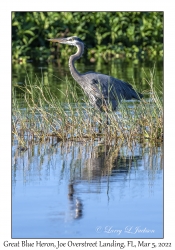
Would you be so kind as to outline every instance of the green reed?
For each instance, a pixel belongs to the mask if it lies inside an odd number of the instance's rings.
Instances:
[[[162,91],[154,88],[154,72],[151,72],[149,79],[147,78],[150,88],[143,93],[145,97],[140,101],[132,101],[130,102],[122,101],[119,106],[118,111],[114,112],[104,112],[102,113],[92,107],[89,102],[88,98],[84,95],[82,101],[80,102],[77,92],[77,85],[65,79],[66,90],[62,94],[66,102],[64,105],[58,98],[56,94],[52,93],[50,87],[44,85],[43,80],[40,81],[36,76],[35,82],[31,82],[29,78],[26,79],[25,86],[13,86],[12,97],[12,133],[17,140],[20,147],[24,150],[26,149],[29,143],[36,143],[56,139],[57,142],[63,141],[75,141],[100,140],[106,144],[112,144],[125,143],[129,146],[137,141],[142,142],[148,141],[154,144],[161,143],[163,140],[163,112]],[[22,93],[23,104],[24,108],[21,108],[20,99],[16,95],[16,88],[18,87]],[[107,118],[109,123],[107,125]]]

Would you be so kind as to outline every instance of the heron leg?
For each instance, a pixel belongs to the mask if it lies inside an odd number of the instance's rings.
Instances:
[[[110,125],[109,121],[109,117],[107,113],[106,116],[106,124],[109,125]]]
[[[100,135],[102,132],[102,130],[103,118],[101,113],[100,115],[99,128],[98,127],[99,131]]]

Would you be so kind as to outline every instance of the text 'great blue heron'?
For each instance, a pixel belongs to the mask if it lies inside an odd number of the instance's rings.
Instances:
[[[99,73],[93,72],[89,72],[81,74],[77,71],[74,65],[74,62],[81,57],[84,51],[84,43],[80,38],[73,36],[74,37],[62,38],[58,38],[48,39],[49,41],[54,42],[71,45],[77,47],[77,52],[69,57],[69,66],[72,76],[75,80],[82,88],[86,94],[89,98],[90,102],[93,106],[101,111],[116,110],[118,104],[122,99],[129,100],[133,98],[139,100],[144,96],[134,90],[131,85],[121,80],[115,78],[111,76]]]

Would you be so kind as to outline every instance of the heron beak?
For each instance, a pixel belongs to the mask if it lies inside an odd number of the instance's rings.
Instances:
[[[54,38],[50,39],[46,39],[49,41],[53,42],[64,43],[65,41],[65,39],[63,38]]]

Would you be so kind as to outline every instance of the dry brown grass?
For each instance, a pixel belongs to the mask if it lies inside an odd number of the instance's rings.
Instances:
[[[16,98],[15,91],[14,89],[13,93],[12,120],[12,132],[13,136],[18,142],[20,149],[26,151],[29,143],[35,143],[56,140],[57,144],[61,141],[85,141],[89,140],[93,141],[99,139],[105,143],[113,145],[123,143],[130,147],[133,143],[149,141],[149,143],[154,144],[162,143],[163,139],[163,110],[162,93],[158,93],[154,86],[153,73],[151,73],[148,81],[150,88],[146,93],[148,97],[140,101],[130,102],[123,101],[119,106],[118,112],[101,113],[90,105],[86,97],[84,97],[84,102],[80,103],[74,86],[68,81],[65,82],[67,88],[64,94],[66,102],[66,106],[59,102],[57,96],[52,95],[48,86],[43,86],[41,82],[38,81],[32,85],[29,80],[24,87],[20,87],[24,94],[25,109],[21,109],[18,98]],[[109,124],[108,126],[105,119],[108,115]],[[70,101],[70,92],[72,97]]]

